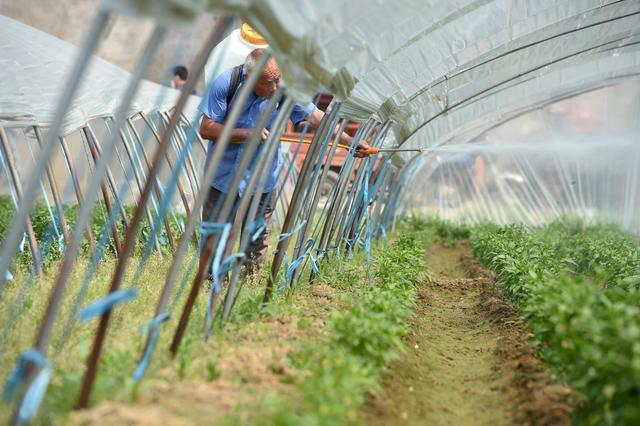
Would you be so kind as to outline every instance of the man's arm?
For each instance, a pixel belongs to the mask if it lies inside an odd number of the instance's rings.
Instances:
[[[232,70],[228,69],[217,77],[211,85],[207,92],[205,97],[199,108],[203,115],[199,129],[199,133],[202,138],[207,140],[216,141],[220,139],[224,125],[220,123],[224,121],[227,114],[228,105],[227,100]],[[230,143],[235,144],[242,144],[251,136],[253,129],[247,128],[236,128],[232,130]],[[267,131],[263,130],[261,135],[263,140],[266,139]]]
[[[310,130],[315,130],[319,125],[325,113],[317,108],[315,108],[311,115]],[[353,142],[353,138],[345,132],[343,131],[340,135],[339,143],[350,146]],[[369,148],[369,144],[361,140],[358,144],[357,150],[361,150]],[[333,131],[333,135],[335,136],[340,126],[336,126]]]
[[[324,112],[317,108],[315,108],[311,115],[311,122],[309,126],[309,131],[315,131],[318,127],[325,114]],[[341,133],[339,143],[346,145],[351,145],[353,138],[344,132]],[[339,126],[335,126],[337,127],[333,130],[333,136],[335,136],[338,130]]]
[[[204,139],[215,141],[217,141],[221,135],[224,125],[212,120],[205,115],[204,114],[199,129],[200,136]],[[249,139],[254,129],[246,128],[236,128],[232,130],[230,143],[235,144],[243,144]],[[268,130],[262,129],[261,138],[264,142],[268,135]]]

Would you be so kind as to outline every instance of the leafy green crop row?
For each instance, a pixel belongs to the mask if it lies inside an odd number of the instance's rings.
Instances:
[[[41,202],[36,204],[30,216],[36,237],[39,244],[40,253],[46,266],[50,261],[59,259],[61,255],[54,227],[51,220],[51,215],[45,203]],[[15,208],[10,196],[0,196],[0,239],[3,239],[15,213]],[[90,226],[97,244],[108,220],[108,214],[104,204],[99,204],[94,208],[90,221]],[[145,220],[138,234],[135,251],[140,252],[143,248],[151,233],[149,223]],[[79,210],[78,204],[64,207],[65,218],[70,229],[74,227]],[[25,250],[19,258],[20,264],[27,266],[31,264],[31,256],[29,250]],[[177,239],[181,232],[180,228],[175,220],[169,220],[170,228],[173,235]],[[106,253],[115,254],[115,248],[112,235],[109,230],[109,238],[106,248]],[[118,220],[116,225],[121,241],[124,241],[125,229],[122,221]],[[133,215],[134,206],[126,205],[124,208],[129,220]],[[60,233],[62,232],[56,210],[52,206],[52,211],[56,220],[56,224]],[[166,233],[164,229],[159,238],[161,242],[166,243]],[[88,242],[86,238],[83,242],[83,252],[88,250]],[[176,216],[178,220],[185,219],[180,217]]]
[[[359,409],[363,402],[367,391],[375,387],[378,376],[384,366],[402,347],[402,337],[406,332],[406,319],[410,314],[416,294],[416,287],[424,278],[425,266],[423,260],[425,247],[436,239],[434,228],[425,228],[420,231],[413,231],[401,236],[388,247],[374,254],[375,276],[375,285],[363,291],[349,307],[340,312],[334,313],[327,325],[329,337],[327,342],[316,342],[292,357],[297,368],[308,373],[298,385],[301,400],[295,403],[280,401],[277,409],[273,410],[274,401],[269,401],[272,406],[271,412],[256,419],[265,424],[317,425],[350,424],[359,422]]]
[[[496,273],[509,298],[521,308],[548,364],[582,395],[584,401],[576,416],[577,422],[587,424],[640,424],[640,248],[635,240],[614,228],[605,226],[586,226],[573,222],[557,222],[541,228],[487,225],[473,228],[470,239],[475,255]]]

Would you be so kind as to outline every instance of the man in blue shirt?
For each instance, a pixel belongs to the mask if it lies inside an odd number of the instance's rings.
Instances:
[[[231,136],[231,140],[211,184],[202,212],[203,221],[212,220],[211,215],[223,196],[227,194],[244,149],[244,144],[252,134],[269,99],[275,94],[280,82],[280,70],[272,57],[264,67],[251,94],[245,104]],[[265,49],[256,49],[247,56],[240,78],[240,82],[228,105],[227,99],[232,81],[233,68],[227,69],[213,81],[200,107],[200,111],[204,114],[199,131],[201,138],[209,140],[206,164],[210,161],[217,140],[222,132],[226,116],[231,109],[248,74],[252,72],[256,64],[265,53]],[[260,209],[267,224],[271,215],[270,192],[277,186],[282,160],[279,149],[270,167],[270,173],[261,196]],[[265,229],[260,237],[251,243],[247,250],[247,273],[251,273],[266,259],[267,234]],[[295,105],[290,116],[291,121],[296,124],[305,119],[310,119],[310,130],[313,131],[318,125],[325,114],[311,103],[305,106]],[[261,140],[266,140],[278,112],[277,107],[261,132]],[[343,133],[340,137],[340,143],[349,145],[353,142],[351,137]],[[250,170],[245,176],[240,186],[240,196],[244,190],[250,175]],[[361,143],[362,147],[366,148],[368,145]],[[233,221],[233,215],[227,221]]]

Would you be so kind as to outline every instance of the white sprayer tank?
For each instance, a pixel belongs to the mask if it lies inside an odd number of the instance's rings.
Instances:
[[[238,29],[232,30],[234,31],[215,47],[209,57],[205,66],[205,84],[207,88],[209,83],[225,70],[231,67],[244,63],[247,55],[253,50],[257,48],[265,48],[268,46],[266,40],[257,32],[252,27],[245,23]]]

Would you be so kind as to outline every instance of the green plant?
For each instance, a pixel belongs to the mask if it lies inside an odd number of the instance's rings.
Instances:
[[[521,309],[550,367],[576,389],[585,400],[576,417],[576,421],[587,424],[637,424],[640,420],[638,401],[640,393],[640,291],[638,287],[640,271],[640,248],[632,238],[611,226],[586,226],[579,222],[565,219],[540,228],[531,228],[513,225],[503,227],[484,225],[473,229],[470,239],[475,255],[495,272],[506,293]]]
[[[12,200],[10,196],[4,195],[0,195],[0,239],[4,240],[5,233],[9,226],[15,214],[15,208]]]
[[[406,219],[406,222],[410,229],[414,229],[417,235],[421,232],[435,233],[445,247],[452,245],[463,239],[469,238],[470,234],[470,228],[463,224],[456,224],[436,217],[422,218],[416,216],[412,216]]]
[[[217,380],[220,376],[221,372],[218,366],[218,359],[209,359],[206,364],[207,380],[209,381],[213,381]]]
[[[325,327],[329,334],[327,342],[314,342],[292,355],[290,359],[294,367],[308,372],[298,386],[301,401],[271,401],[260,410],[259,423],[272,424],[311,424],[318,425],[351,424],[359,422],[359,409],[364,400],[365,394],[376,386],[377,378],[384,366],[403,347],[401,338],[406,332],[406,319],[411,313],[411,307],[416,295],[416,287],[424,278],[425,267],[423,257],[425,247],[435,239],[435,231],[431,225],[425,225],[402,234],[391,244],[383,250],[375,250],[373,263],[376,267],[373,286],[355,286],[362,289],[343,310],[334,313]],[[353,266],[336,259],[322,268],[317,281],[330,283],[345,275],[347,281],[366,282],[366,272],[362,270],[357,274]]]

